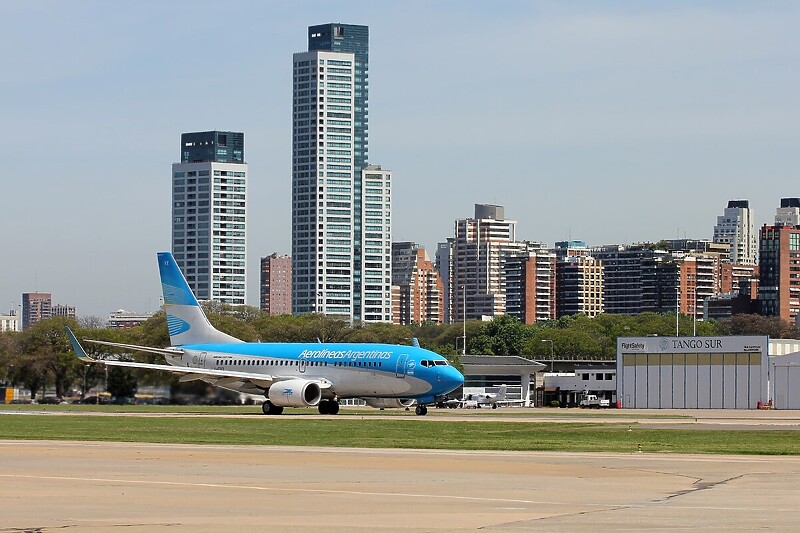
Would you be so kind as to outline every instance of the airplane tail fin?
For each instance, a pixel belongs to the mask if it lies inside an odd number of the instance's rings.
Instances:
[[[159,252],[157,255],[166,315],[171,345],[176,346],[191,344],[243,342],[212,327],[177,264],[171,252]]]
[[[500,385],[497,395],[496,399],[499,400],[504,400],[506,397],[507,385]]]

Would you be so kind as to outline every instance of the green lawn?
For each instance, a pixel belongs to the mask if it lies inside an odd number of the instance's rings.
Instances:
[[[344,447],[554,451],[633,452],[653,452],[730,454],[800,455],[800,434],[796,431],[651,429],[629,424],[488,422],[483,420],[435,422],[407,417],[376,418],[368,417],[362,419],[346,416],[335,419],[289,418],[258,416],[235,418],[222,418],[205,416],[167,417],[60,415],[54,412],[50,414],[10,415],[0,413],[0,439],[31,439],[237,445],[310,445]],[[230,412],[255,412],[251,408],[225,408]]]

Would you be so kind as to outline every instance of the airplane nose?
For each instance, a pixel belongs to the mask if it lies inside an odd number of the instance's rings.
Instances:
[[[439,367],[442,387],[445,390],[441,393],[443,394],[450,392],[463,385],[464,381],[464,377],[456,368],[449,366],[445,367]]]

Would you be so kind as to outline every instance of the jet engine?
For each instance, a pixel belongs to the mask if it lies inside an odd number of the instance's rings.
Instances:
[[[274,405],[284,407],[300,407],[315,406],[320,402],[322,395],[320,385],[314,381],[299,379],[294,379],[290,380],[280,381],[271,385],[268,392],[268,398]]]
[[[414,399],[379,398],[364,398],[367,405],[371,407],[380,409],[391,408],[407,408],[413,405],[415,401]]]

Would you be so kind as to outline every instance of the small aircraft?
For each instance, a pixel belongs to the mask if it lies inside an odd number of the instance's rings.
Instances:
[[[383,344],[337,343],[248,343],[217,330],[211,325],[170,252],[161,252],[157,255],[171,347],[157,348],[88,339],[84,342],[162,355],[168,364],[151,364],[111,359],[94,359],[87,354],[71,330],[65,330],[78,357],[85,362],[125,367],[161,370],[182,374],[180,382],[200,380],[234,391],[264,395],[263,414],[281,414],[285,407],[317,407],[320,414],[337,414],[340,399],[361,398],[374,408],[406,408],[416,403],[415,414],[427,415],[427,405],[434,403],[436,397],[449,393],[463,384],[463,375],[442,356],[420,347],[415,338],[412,346]]]
[[[499,403],[505,403],[509,402],[506,398],[507,385],[501,385],[497,393],[472,393],[466,394],[460,399],[449,400],[445,402],[448,407],[453,408],[480,408],[483,406],[491,406],[492,409],[496,409]]]

